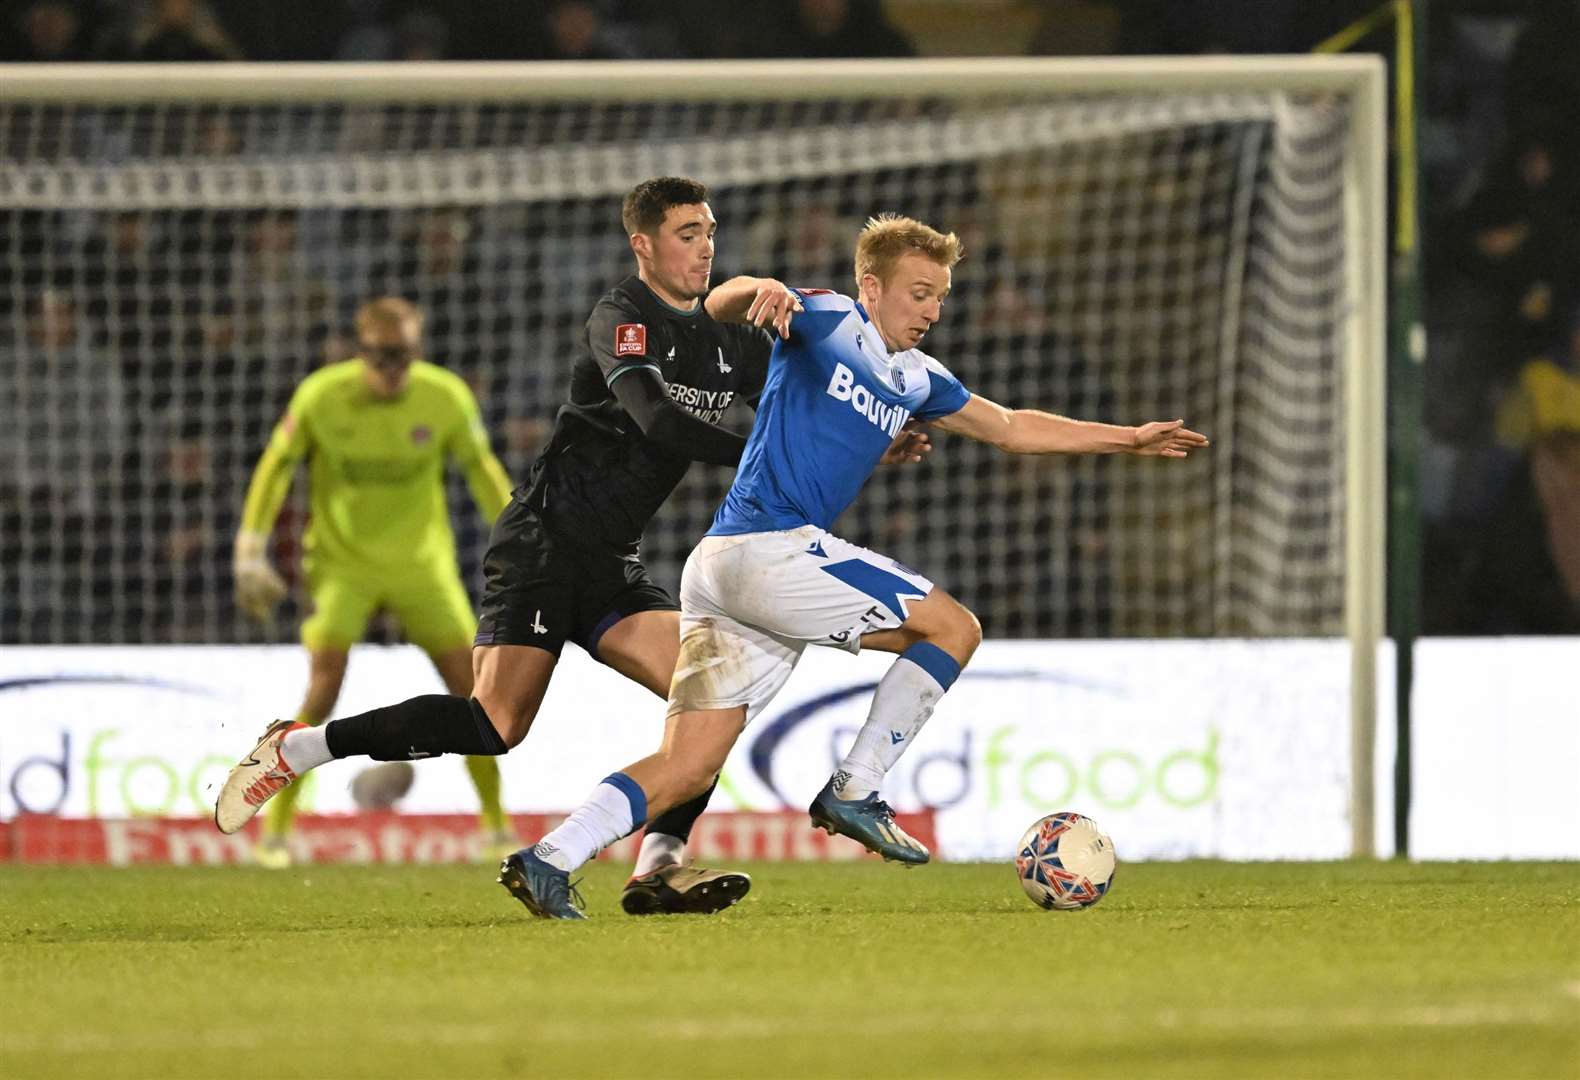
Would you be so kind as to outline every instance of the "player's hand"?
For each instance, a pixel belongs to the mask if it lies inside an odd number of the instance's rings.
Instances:
[[[925,456],[931,453],[933,448],[928,435],[925,431],[911,428],[908,424],[879,459],[879,465],[889,465],[921,462]]]
[[[259,621],[266,621],[287,591],[285,582],[269,563],[266,552],[267,536],[259,533],[243,532],[237,535],[233,552],[233,571],[236,603],[246,614]]]
[[[1145,456],[1186,457],[1189,450],[1203,448],[1210,445],[1207,437],[1183,427],[1183,419],[1164,422],[1151,422],[1138,427],[1136,431],[1132,453]]]
[[[804,310],[798,296],[781,282],[774,279],[762,279],[746,314],[746,321],[756,327],[763,328],[771,325],[782,338],[788,338],[792,315]]]

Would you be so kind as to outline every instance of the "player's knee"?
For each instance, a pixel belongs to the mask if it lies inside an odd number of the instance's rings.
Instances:
[[[711,762],[698,759],[685,761],[677,771],[676,796],[676,803],[686,802],[700,795],[711,787],[719,771],[719,767]]]
[[[951,598],[937,632],[929,636],[929,640],[950,654],[963,666],[967,663],[982,641],[982,626],[972,611]]]
[[[983,636],[982,627],[978,618],[971,610],[961,605],[959,609],[961,616],[959,624],[959,631],[961,635],[961,642],[967,652],[960,658],[963,665],[981,644]]]
[[[512,749],[524,740],[535,718],[535,709],[523,707],[521,703],[511,701],[494,692],[491,687],[478,686],[472,697],[485,714],[507,749]]]
[[[664,771],[674,804],[688,801],[710,788],[723,765],[722,760],[715,760],[715,755],[705,749],[693,746],[677,752],[673,749],[661,752],[665,759]]]
[[[497,718],[493,711],[489,709],[488,713],[496,731],[508,749],[512,749],[521,743],[529,732],[535,717],[531,712],[524,713],[519,711],[507,713]]]

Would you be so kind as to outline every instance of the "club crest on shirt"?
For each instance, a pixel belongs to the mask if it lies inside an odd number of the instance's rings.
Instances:
[[[425,425],[418,425],[412,429],[410,436],[413,443],[419,446],[426,444],[431,438],[432,434],[430,428]]]
[[[901,393],[905,393],[905,379],[903,367],[897,364],[891,368],[892,377],[892,381],[897,391]]]
[[[618,356],[641,355],[646,352],[646,327],[642,324],[619,324],[615,330],[614,356]]]

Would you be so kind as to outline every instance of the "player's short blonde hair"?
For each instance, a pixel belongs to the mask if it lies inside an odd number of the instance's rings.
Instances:
[[[359,336],[374,330],[401,330],[411,325],[420,335],[423,323],[423,315],[421,309],[403,297],[385,296],[366,301],[358,310],[355,319],[355,327]]]
[[[858,291],[865,275],[872,274],[882,282],[886,282],[897,261],[908,252],[919,252],[946,268],[952,268],[963,254],[959,239],[954,233],[942,234],[926,224],[909,217],[885,212],[869,219],[858,237],[855,254],[855,278]]]

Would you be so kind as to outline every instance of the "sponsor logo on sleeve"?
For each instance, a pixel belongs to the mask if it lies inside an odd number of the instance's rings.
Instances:
[[[646,337],[647,332],[644,324],[621,324],[616,327],[615,333],[614,356],[643,355],[647,349]]]

